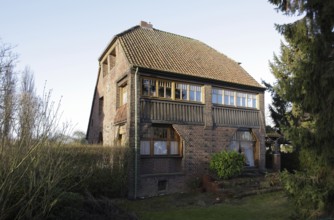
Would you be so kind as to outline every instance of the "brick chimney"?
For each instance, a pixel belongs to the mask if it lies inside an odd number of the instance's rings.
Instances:
[[[140,27],[148,29],[152,29],[151,30],[153,29],[153,25],[150,23],[145,22],[147,21],[141,21],[140,23]]]

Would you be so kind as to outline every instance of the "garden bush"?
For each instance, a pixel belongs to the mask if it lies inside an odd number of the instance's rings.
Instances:
[[[244,164],[244,156],[235,151],[223,151],[213,154],[212,158],[210,162],[210,168],[219,178],[224,179],[228,179],[230,178],[241,174],[243,170]]]

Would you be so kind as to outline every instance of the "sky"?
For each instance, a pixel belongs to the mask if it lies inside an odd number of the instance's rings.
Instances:
[[[204,1],[184,0],[172,0],[166,1],[154,0],[59,0],[55,1],[47,0],[0,0],[0,40],[4,43],[8,43],[15,47],[13,51],[19,55],[17,69],[22,70],[28,65],[34,74],[37,93],[41,94],[45,85],[52,90],[52,99],[56,101],[61,100],[62,122],[68,122],[77,130],[86,132],[88,124],[94,89],[96,83],[98,71],[98,58],[113,36],[138,24],[143,20],[152,23],[154,28],[199,40],[236,61],[241,62],[241,66],[260,83],[264,80],[270,82],[275,81],[269,69],[269,61],[273,59],[273,53],[279,54],[279,48],[282,37],[275,29],[274,24],[282,24],[292,22],[295,18],[282,15],[275,10],[275,6],[264,0],[249,1],[245,0],[208,0]],[[266,107],[270,102],[270,96],[266,94]]]

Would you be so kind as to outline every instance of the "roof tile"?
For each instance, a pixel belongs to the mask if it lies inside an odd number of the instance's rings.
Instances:
[[[264,88],[236,62],[226,56],[205,44],[197,40],[167,32],[154,29],[141,28],[139,25],[135,27],[117,35],[128,59],[130,63],[136,66],[156,70],[181,74],[192,76],[205,78],[243,85]]]

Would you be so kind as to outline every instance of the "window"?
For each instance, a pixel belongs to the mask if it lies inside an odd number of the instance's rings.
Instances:
[[[247,107],[246,106],[246,99],[247,95],[246,93],[242,93],[238,92],[237,95],[237,106]]]
[[[200,102],[201,100],[201,88],[200,86],[190,85],[189,88],[189,100],[191,101],[195,101]]]
[[[254,166],[254,154],[253,150],[255,145],[256,140],[252,133],[253,132],[249,129],[245,129],[241,128],[243,129],[238,129],[235,134],[234,134],[230,143],[229,148],[231,150],[237,151],[245,155],[245,165],[248,166]]]
[[[220,89],[213,88],[212,91],[212,103],[219,104],[223,104],[222,100],[223,102],[222,95],[223,91],[224,90]]]
[[[201,102],[202,100],[202,87],[198,85],[194,85],[183,83],[175,83],[171,81],[163,80],[158,80],[146,78],[142,79],[142,95],[145,96],[157,97],[161,98],[181,100],[197,102]]]
[[[252,108],[256,108],[257,106],[257,102],[256,95],[252,94],[248,94],[247,99],[247,106]]]
[[[159,88],[158,89],[158,96],[164,98],[169,98],[169,100],[172,96],[172,87],[171,85],[172,83],[168,81],[158,81]]]
[[[127,103],[127,86],[126,84],[120,87],[119,88],[120,102],[119,101],[120,105],[121,106]]]
[[[224,104],[227,105],[234,105],[234,93],[233,91],[225,90],[224,93]]]
[[[152,126],[142,137],[142,139],[140,145],[140,152],[142,156],[179,156],[181,155],[180,144],[180,138],[171,126]]]
[[[175,92],[175,99],[183,100],[187,100],[188,99],[187,94],[187,84],[176,83]]]
[[[257,106],[257,96],[256,94],[252,94],[240,92],[236,92],[231,90],[226,90],[218,88],[212,88],[212,103],[215,104],[221,104],[234,106],[243,107],[256,108]],[[236,96],[236,101],[235,99]]]
[[[156,80],[148,79],[143,79],[142,84],[142,95],[145,96],[156,96]]]
[[[103,115],[103,109],[104,103],[104,99],[105,98],[101,97],[99,99],[99,114],[100,116]]]

